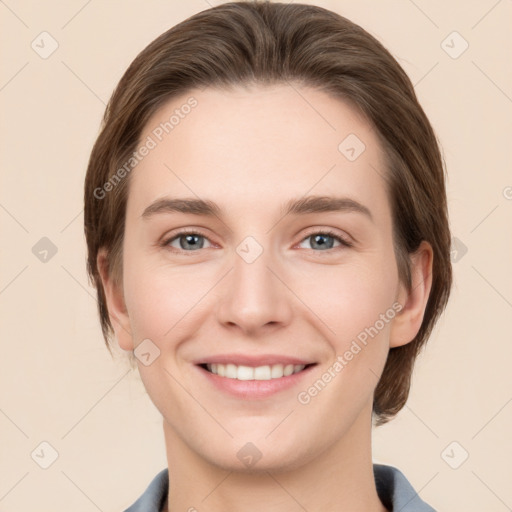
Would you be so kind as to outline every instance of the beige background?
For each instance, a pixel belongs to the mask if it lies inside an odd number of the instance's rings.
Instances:
[[[96,312],[95,292],[86,279],[82,202],[85,167],[107,100],[125,69],[139,51],[170,26],[215,3],[203,1],[92,1],[46,2],[6,0],[0,3],[1,41],[4,50],[0,81],[2,163],[0,196],[1,250],[0,283],[1,339],[0,438],[0,511],[122,511],[138,497],[156,473],[166,465],[160,416],[145,393],[137,373],[130,372],[121,357],[113,361],[103,344]],[[374,460],[398,466],[424,499],[440,511],[499,512],[512,508],[512,445],[511,326],[512,312],[512,180],[511,163],[512,103],[511,34],[512,4],[511,0],[453,1],[391,1],[319,0],[314,3],[334,10],[362,25],[386,45],[410,75],[420,99],[441,140],[449,173],[448,194],[453,233],[468,250],[454,254],[455,283],[450,303],[416,369],[409,403],[394,421],[374,432]],[[31,250],[42,237],[48,237],[58,250],[43,263]],[[58,42],[58,49],[45,59],[39,55],[51,49],[51,37]],[[53,449],[59,456],[46,470],[39,466],[50,463]],[[470,46],[455,59],[466,43]]]

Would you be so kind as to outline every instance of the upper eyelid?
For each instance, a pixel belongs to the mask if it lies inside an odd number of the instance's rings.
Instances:
[[[306,234],[302,236],[298,243],[302,243],[306,239],[315,234],[322,234],[336,238],[343,244],[349,246],[354,244],[351,237],[338,233],[332,228],[316,228],[314,227],[309,229]],[[215,243],[205,234],[198,228],[188,229],[184,229],[167,237],[163,236],[162,245],[166,246],[170,244],[170,242],[175,240],[181,236],[189,234],[193,234],[201,236],[206,239],[211,243],[215,245]],[[196,252],[194,251],[184,251],[187,252]]]
[[[311,228],[311,230],[308,230],[306,234],[302,238],[300,241],[302,241],[306,238],[315,234],[325,234],[331,236],[336,237],[346,242],[351,242],[352,238],[348,235],[345,235],[338,232],[333,228]]]

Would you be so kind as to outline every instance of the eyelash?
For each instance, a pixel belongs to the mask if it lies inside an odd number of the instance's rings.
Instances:
[[[337,249],[348,248],[352,247],[353,245],[350,241],[331,230],[327,229],[326,230],[312,231],[302,238],[299,243],[301,243],[312,236],[317,235],[329,236],[340,242],[340,246],[321,251],[317,251],[313,249],[309,249],[316,253],[331,253]],[[189,234],[198,235],[206,239],[211,243],[208,237],[196,230],[182,230],[172,235],[172,237],[167,238],[162,241],[161,246],[165,248],[169,248],[170,250],[178,253],[191,255],[199,251],[197,250],[187,251],[169,246],[170,242],[180,238],[182,236]]]

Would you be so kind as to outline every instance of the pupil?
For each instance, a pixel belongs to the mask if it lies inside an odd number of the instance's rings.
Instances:
[[[198,235],[189,234],[184,237],[186,241],[185,244],[185,246],[182,244],[182,248],[195,247],[196,247],[200,244],[197,243]],[[194,243],[194,239],[196,240]],[[186,246],[188,246],[188,247],[184,247]]]
[[[326,238],[334,239],[329,235],[316,235],[312,238],[314,238],[314,244],[318,244],[318,247],[323,248],[332,248],[332,241],[330,244],[325,242],[320,241]]]

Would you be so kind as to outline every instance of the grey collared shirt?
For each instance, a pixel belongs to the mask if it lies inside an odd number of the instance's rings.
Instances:
[[[378,496],[384,505],[390,512],[437,512],[431,507],[422,500],[401,471],[394,467],[380,464],[373,464],[374,474]],[[169,489],[168,469],[166,468],[157,474],[144,492],[135,503],[123,512],[161,512]]]

